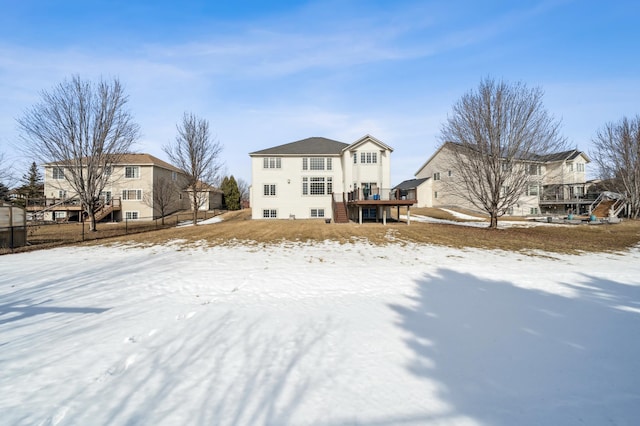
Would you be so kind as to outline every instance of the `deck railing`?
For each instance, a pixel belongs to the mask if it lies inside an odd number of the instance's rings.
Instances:
[[[382,188],[373,188],[369,190],[361,188],[357,188],[347,193],[347,198],[348,202],[370,200],[392,200],[411,199],[415,199],[416,196],[410,197],[409,191],[402,191],[398,189]]]

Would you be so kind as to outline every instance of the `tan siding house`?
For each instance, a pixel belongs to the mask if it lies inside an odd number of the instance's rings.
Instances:
[[[588,183],[586,179],[586,168],[590,160],[582,151],[570,150],[551,154],[538,156],[533,160],[523,161],[518,167],[527,167],[529,171],[529,185],[521,195],[511,214],[517,216],[524,216],[546,214],[564,214],[571,209],[577,212],[585,212],[593,201],[586,198]],[[457,207],[472,210],[478,209],[469,202],[446,189],[456,182],[457,178],[451,166],[454,157],[451,151],[453,144],[445,143],[425,162],[415,174],[416,180],[427,179],[421,182],[417,205],[421,207]]]
[[[170,205],[165,210],[165,214],[184,209],[189,209],[189,202],[185,188],[185,178],[182,172],[174,166],[149,154],[124,154],[118,163],[113,165],[108,183],[101,195],[104,203],[112,203],[117,207],[110,212],[110,217],[117,221],[126,219],[130,220],[143,219],[149,220],[158,218],[161,214],[161,209],[154,197],[154,191],[159,191],[161,187],[171,188],[172,196]],[[44,214],[44,220],[75,219],[67,217],[80,214],[79,209],[75,210],[69,207],[73,203],[73,199],[76,195],[64,177],[65,170],[54,162],[44,165],[45,196],[50,207],[46,208]]]

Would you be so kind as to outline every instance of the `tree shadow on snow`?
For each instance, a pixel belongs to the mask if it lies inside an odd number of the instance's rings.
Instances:
[[[0,305],[0,325],[22,320],[39,315],[46,314],[98,314],[106,311],[110,308],[73,307],[50,306],[46,304],[49,300],[36,304],[28,300],[21,300],[13,303]]]
[[[413,352],[414,358],[407,367],[414,375],[439,383],[439,397],[451,407],[443,417],[464,416],[479,422],[493,425],[586,424],[634,424],[640,416],[640,286],[627,285],[586,275],[580,284],[565,283],[574,295],[567,297],[536,290],[521,288],[504,281],[493,281],[446,269],[441,269],[417,282],[417,295],[410,298],[409,303],[389,306],[398,314],[397,325],[407,332],[406,343]],[[408,419],[387,419],[389,423],[418,420],[419,416]]]

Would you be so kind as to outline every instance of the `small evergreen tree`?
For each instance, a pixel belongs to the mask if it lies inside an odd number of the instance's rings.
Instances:
[[[223,208],[228,209],[227,205],[226,204],[226,195],[228,191],[229,181],[229,179],[226,175],[222,180],[222,181],[219,188],[223,193],[223,201],[222,199],[223,204]]]
[[[223,189],[224,193],[225,204],[228,210],[240,210],[240,194],[237,183],[233,175],[231,175],[227,181],[226,189]]]
[[[43,180],[37,165],[35,162],[32,162],[28,172],[23,176],[21,180],[23,184],[19,189],[21,195],[30,199],[37,198],[41,196],[43,191]]]

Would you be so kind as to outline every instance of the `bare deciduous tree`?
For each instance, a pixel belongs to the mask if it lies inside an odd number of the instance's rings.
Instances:
[[[468,92],[453,106],[453,111],[441,129],[442,144],[450,143],[452,158],[450,166],[455,178],[450,181],[447,190],[490,215],[490,228],[497,228],[498,219],[514,206],[525,191],[530,179],[527,163],[536,161],[539,156],[565,148],[566,142],[559,134],[560,123],[550,116],[542,104],[543,91],[538,88],[529,89],[524,83],[511,84],[487,78],[482,80],[477,90]]]
[[[243,205],[249,201],[249,188],[250,186],[248,182],[241,178],[237,178],[237,183],[240,199],[241,205],[241,209]]]
[[[44,163],[53,163],[64,171],[64,180],[79,199],[91,222],[91,230],[96,231],[95,213],[99,207],[100,195],[109,181],[112,165],[118,163],[122,155],[129,151],[139,135],[139,126],[134,122],[131,114],[126,108],[128,99],[118,78],[111,81],[102,80],[95,84],[89,81],[83,81],[78,75],[69,80],[65,80],[50,91],[42,91],[42,101],[29,109],[18,121],[24,151]]]
[[[163,147],[165,152],[173,164],[182,170],[186,177],[186,182],[191,198],[191,207],[193,211],[193,223],[197,225],[197,215],[199,207],[203,205],[210,189],[210,184],[214,182],[222,167],[220,156],[223,148],[220,142],[212,138],[210,134],[208,121],[197,117],[192,113],[185,113],[181,124],[177,125],[178,134],[174,143]]]
[[[631,209],[631,217],[636,218],[640,217],[640,114],[632,118],[623,117],[620,121],[607,123],[603,128],[599,130],[593,140],[594,150],[591,155],[599,167],[601,179],[609,179],[613,186],[611,190],[624,194]]]
[[[174,212],[179,209],[179,196],[180,190],[176,184],[171,180],[160,176],[154,183],[152,191],[145,192],[143,199],[144,203],[158,211],[161,217],[161,222],[164,226],[166,215]]]
[[[0,182],[9,182],[11,177],[11,174],[5,158],[5,154],[2,152],[0,152]]]

